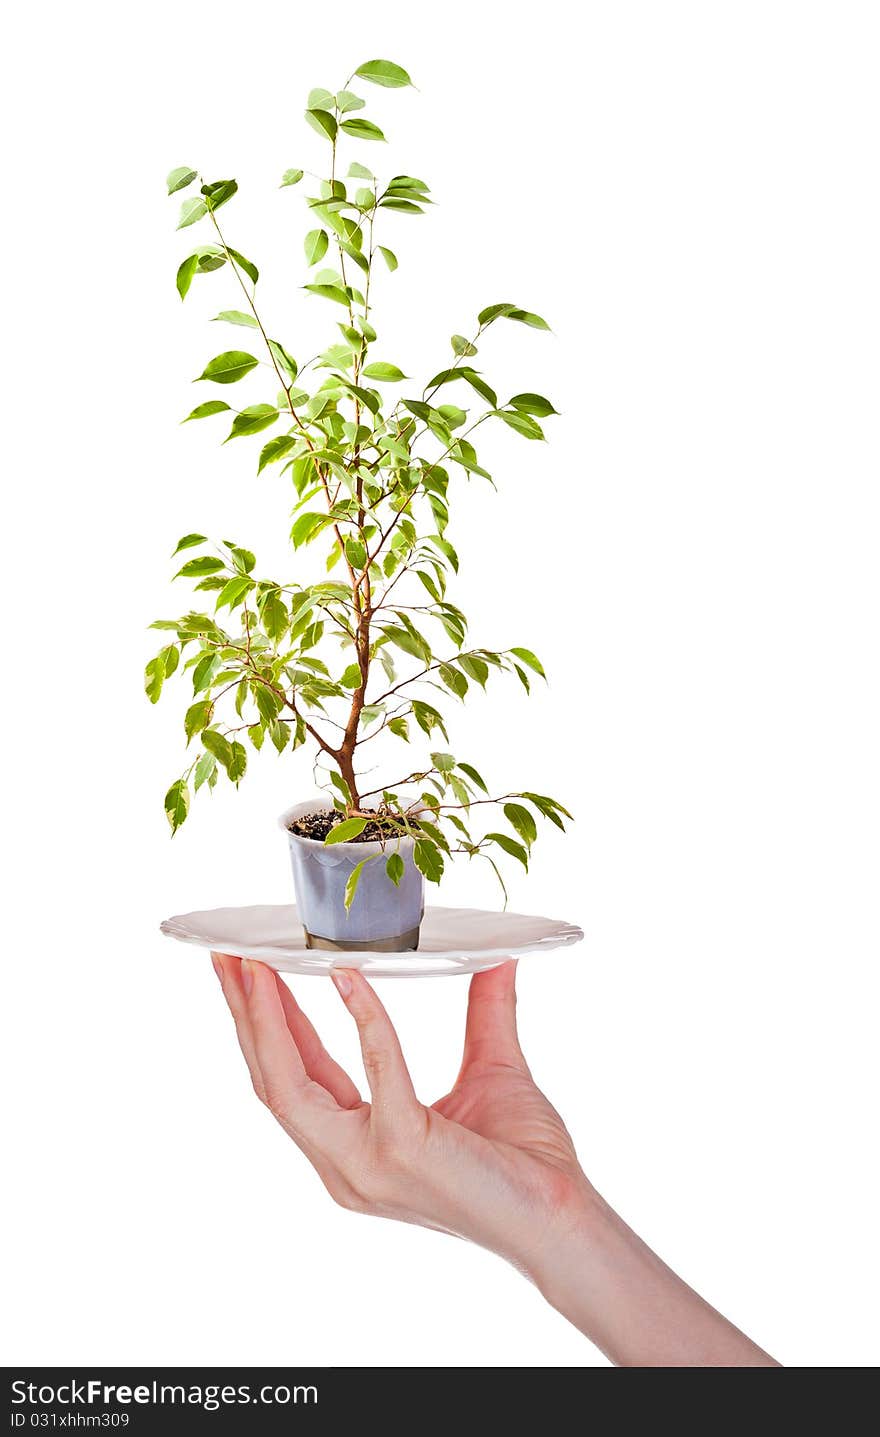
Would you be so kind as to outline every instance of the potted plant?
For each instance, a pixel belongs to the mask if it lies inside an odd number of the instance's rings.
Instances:
[[[358,157],[342,173],[343,144],[362,157],[386,138],[350,85],[362,81],[392,89],[411,84],[407,71],[387,60],[362,64],[338,93],[316,88],[309,96],[305,118],[329,149],[329,174],[323,179],[289,168],[281,187],[308,182],[307,293],[328,306],[335,321],[326,350],[305,362],[282,341],[257,302],[258,268],[228,240],[225,207],[238,192],[235,179],[204,182],[194,169],[180,166],[168,176],[168,193],[183,195],[178,229],[208,231],[176,270],[180,299],[208,273],[229,276],[241,308],[222,310],[216,319],[244,332],[243,342],[210,358],[198,380],[223,394],[197,404],[186,420],[226,416],[228,440],[261,435],[257,472],[275,467],[293,487],[292,577],[259,577],[254,554],[236,542],[211,543],[203,533],[186,533],[173,552],[186,554],[176,575],[213,600],[213,613],[195,610],[152,626],[169,632],[169,641],[146,666],[145,687],[153,703],[174,671],[188,674],[194,695],[185,717],[185,738],[194,755],[164,798],[172,833],[185,821],[193,791],[213,788],[221,773],[237,785],[247,770],[248,750],[312,748],[326,794],[288,809],[281,821],[288,834],[299,913],[311,946],[402,950],[416,947],[426,879],[438,883],[451,854],[487,860],[504,886],[496,858],[511,857],[527,868],[539,818],[563,827],[568,811],[554,798],[527,790],[495,795],[474,766],[449,752],[443,700],[465,701],[470,687],[507,671],[528,691],[542,664],[529,648],[488,649],[470,641],[466,617],[447,593],[459,561],[447,532],[451,504],[464,479],[491,480],[474,449],[474,433],[490,421],[507,425],[530,442],[544,439],[540,421],[557,411],[542,395],[522,391],[503,403],[474,363],[484,336],[499,323],[548,329],[542,317],[509,302],[483,308],[472,335],[453,334],[450,356],[421,389],[414,386],[379,340],[373,308],[380,275],[397,269],[397,256],[387,245],[386,220],[422,215],[431,202],[427,183],[406,173],[383,181]],[[383,734],[404,748],[416,743],[428,752],[399,763],[387,784],[361,777],[361,752]],[[256,400],[235,408],[229,390],[250,375],[269,381]],[[309,580],[308,557],[317,550],[326,562]]]

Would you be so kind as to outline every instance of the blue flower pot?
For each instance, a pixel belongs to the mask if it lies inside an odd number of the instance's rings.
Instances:
[[[418,947],[420,923],[424,912],[425,879],[413,862],[414,839],[406,837],[383,845],[378,842],[343,842],[331,845],[294,834],[287,825],[300,816],[333,808],[324,798],[292,805],[278,820],[288,837],[298,915],[304,927],[307,947],[337,950],[397,952],[413,950]],[[386,875],[385,858],[398,851],[404,863],[404,875],[397,886]],[[370,860],[362,871],[350,911],[345,908],[345,889],[353,869],[366,859]]]

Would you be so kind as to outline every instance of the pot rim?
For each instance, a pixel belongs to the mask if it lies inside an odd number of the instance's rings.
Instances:
[[[315,840],[293,833],[288,826],[290,820],[309,812],[333,810],[333,803],[323,797],[317,797],[313,800],[301,801],[290,806],[278,817],[278,824],[287,834],[288,840],[324,851],[328,848],[324,840]],[[363,856],[371,856],[385,851],[391,846],[388,842],[384,845],[378,840],[363,841],[344,841],[329,846],[331,852],[347,853],[352,854],[359,853]],[[400,849],[408,849],[414,847],[414,838],[405,836],[399,840]],[[414,814],[426,811],[426,806],[416,804],[408,811]]]

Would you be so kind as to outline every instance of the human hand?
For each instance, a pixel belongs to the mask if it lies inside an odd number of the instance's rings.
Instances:
[[[357,970],[332,970],[333,980],[358,1029],[371,1103],[364,1102],[349,1075],[332,1059],[282,979],[261,963],[214,953],[212,957],[257,1094],[305,1154],[336,1201],[349,1209],[419,1224],[470,1239],[502,1255],[533,1279],[547,1299],[618,1364],[634,1366],[776,1366],[775,1361],[678,1278],[604,1202],[585,1177],[562,1119],[533,1082],[518,1042],[515,1017],[515,962],[472,977],[461,1073],[450,1093],[428,1108],[418,1101],[392,1022],[371,986]]]
[[[514,961],[474,976],[471,981],[462,1067],[452,1091],[428,1108],[418,1101],[394,1028],[375,991],[357,970],[334,970],[331,977],[357,1025],[371,1102],[364,1102],[353,1081],[331,1057],[282,978],[261,963],[213,953],[212,959],[233,1017],[255,1091],[313,1165],[333,1198],[345,1208],[420,1224],[466,1237],[501,1254],[535,1277],[552,1234],[575,1221],[591,1191],[561,1118],[533,1082],[516,1036]]]

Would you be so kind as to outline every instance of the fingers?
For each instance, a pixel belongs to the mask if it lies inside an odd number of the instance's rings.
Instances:
[[[361,974],[355,970],[332,969],[331,976],[339,993],[357,1025],[364,1066],[373,1102],[373,1116],[381,1123],[394,1121],[407,1112],[416,1113],[419,1105],[395,1030],[387,1013],[375,992]]]
[[[328,1121],[341,1110],[332,1096],[309,1077],[288,1025],[274,972],[262,963],[246,959],[241,964],[242,987],[257,1061],[262,1078],[266,1104],[286,1129],[295,1137],[322,1147],[322,1138],[329,1137]]]
[[[276,984],[287,1024],[308,1075],[327,1090],[342,1108],[353,1108],[362,1102],[359,1091],[349,1076],[326,1051],[314,1027],[300,1007],[287,985],[280,976],[276,974]]]
[[[297,1140],[307,1138],[311,1142],[321,1135],[327,1116],[340,1111],[334,1098],[310,1078],[289,1028],[273,971],[262,964],[212,952],[212,960],[234,1019],[240,1047],[247,1063],[255,1091],[260,1099]]]
[[[516,1021],[516,996],[515,992],[516,962],[511,960],[493,969],[475,974],[470,984],[464,1051],[462,1067],[497,1064],[514,1067],[528,1074],[528,1068],[518,1040]]]
[[[234,956],[211,952],[211,960],[234,1020],[237,1038],[248,1068],[256,1095],[262,1102],[266,1101],[265,1089],[256,1054],[251,1026],[241,980],[241,960]]]

